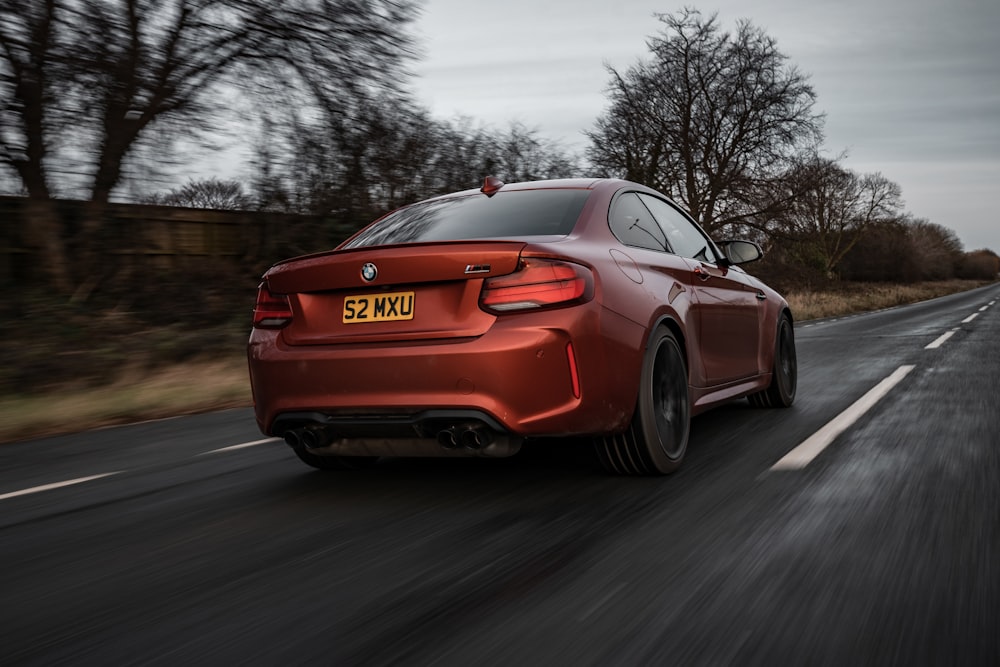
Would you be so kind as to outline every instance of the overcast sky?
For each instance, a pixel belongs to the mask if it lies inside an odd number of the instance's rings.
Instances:
[[[858,173],[879,172],[901,185],[908,212],[955,230],[967,250],[986,247],[1000,251],[1000,0],[717,0],[687,3],[707,14],[717,12],[722,26],[729,31],[742,17],[765,29],[795,66],[808,75],[817,95],[816,109],[826,113],[826,149],[831,156],[848,151],[847,166]],[[605,63],[621,70],[649,54],[644,40],[660,30],[653,13],[673,13],[684,5],[641,0],[508,0],[491,4],[459,0],[424,0],[424,12],[415,29],[422,48],[414,88],[418,100],[441,119],[462,115],[500,128],[516,120],[578,152],[588,143],[582,132],[591,128],[605,106],[604,90],[609,79]]]

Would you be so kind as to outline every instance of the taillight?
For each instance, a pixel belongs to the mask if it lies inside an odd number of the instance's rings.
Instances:
[[[253,327],[258,328],[282,328],[292,321],[292,313],[289,300],[286,295],[275,295],[270,291],[266,282],[260,284],[253,313]]]
[[[591,299],[593,288],[593,277],[589,269],[580,265],[552,259],[530,258],[522,260],[517,271],[513,274],[486,279],[480,297],[480,304],[485,309],[497,312],[503,312],[570,305]]]

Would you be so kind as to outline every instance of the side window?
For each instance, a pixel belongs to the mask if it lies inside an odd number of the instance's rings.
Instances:
[[[619,197],[615,202],[609,217],[609,222],[612,233],[625,245],[659,251],[669,251],[670,247],[664,235],[663,231],[654,219],[650,211],[639,199],[636,193],[628,193]]]
[[[701,230],[687,217],[677,209],[661,199],[643,194],[637,195],[653,214],[664,232],[671,248],[679,255],[717,265],[718,259],[709,240]]]

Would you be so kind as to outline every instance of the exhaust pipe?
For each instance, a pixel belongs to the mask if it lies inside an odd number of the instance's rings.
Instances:
[[[283,437],[287,444],[294,449],[298,448],[302,446],[302,441],[301,434],[299,429],[294,429],[285,432]]]
[[[488,429],[480,425],[470,424],[461,424],[444,429],[438,432],[436,438],[438,443],[445,449],[453,450],[462,447],[472,450],[480,450],[490,445],[494,440],[492,432]]]
[[[320,426],[309,426],[301,429],[301,441],[306,449],[315,449],[324,447],[330,444],[334,438],[334,433],[328,428]]]
[[[302,448],[313,449],[325,447],[333,442],[335,435],[331,430],[322,426],[317,425],[297,428],[285,432],[283,436],[286,443],[294,449]]]
[[[459,440],[458,427],[453,426],[438,432],[436,438],[438,443],[445,449],[452,450],[459,448],[461,445]]]
[[[493,438],[490,431],[480,426],[466,428],[460,435],[460,441],[463,447],[474,450],[479,450],[485,448],[493,442]]]

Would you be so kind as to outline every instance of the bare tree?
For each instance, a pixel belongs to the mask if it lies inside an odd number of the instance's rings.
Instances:
[[[945,280],[957,277],[991,279],[997,274],[991,259],[997,256],[987,249],[965,254],[960,240],[952,230],[934,223],[907,215],[901,215],[897,221],[879,223],[869,228],[861,239],[846,254],[838,270],[842,277],[852,280],[871,281],[911,282]]]
[[[20,187],[15,188],[28,196],[22,235],[27,243],[39,249],[46,258],[45,267],[52,284],[59,292],[66,293],[71,289],[68,256],[58,215],[49,202],[51,194],[48,173],[53,135],[58,128],[58,114],[53,108],[58,100],[58,90],[68,82],[65,51],[57,36],[57,0],[26,2],[19,0],[0,0],[0,168],[13,172]]]
[[[566,153],[558,144],[538,136],[538,132],[518,122],[512,122],[505,131],[493,136],[489,153],[485,157],[489,160],[485,175],[495,175],[510,182],[537,180],[575,176],[579,171],[576,158]]]
[[[814,148],[821,139],[823,117],[813,111],[815,95],[805,76],[789,64],[771,37],[747,21],[740,21],[734,34],[721,31],[715,15],[705,18],[698,10],[687,8],[676,14],[657,15],[663,30],[647,42],[652,58],[620,72],[610,67],[611,79],[608,90],[610,106],[588,135],[592,142],[587,155],[600,172],[634,180],[659,189],[684,204],[709,232],[779,209],[784,202],[774,185],[795,157]]]
[[[91,122],[97,158],[89,199],[106,202],[120,181],[125,160],[140,134],[160,118],[184,119],[190,131],[201,127],[219,105],[220,84],[252,94],[268,93],[268,103],[274,102],[276,89],[294,103],[305,102],[324,111],[342,112],[350,99],[373,84],[393,86],[398,67],[409,53],[409,42],[403,29],[415,14],[410,4],[385,0],[288,0],[278,3],[261,0],[75,0],[63,0],[80,27],[72,32],[76,79],[74,102]]]
[[[828,276],[833,276],[844,258],[872,226],[899,220],[902,215],[901,188],[879,173],[859,175],[843,167],[833,160],[817,156],[802,163],[786,176],[786,190],[794,193],[778,218],[779,227],[771,227],[769,231],[773,236],[798,244],[803,252]]]
[[[243,191],[243,186],[239,181],[210,178],[209,179],[193,180],[178,188],[173,189],[165,193],[148,197],[144,203],[160,205],[221,210],[245,210],[253,208],[253,199]]]
[[[838,276],[843,280],[868,282],[893,282],[906,283],[920,280],[920,271],[910,251],[911,237],[908,222],[904,215],[896,220],[885,221],[870,227],[847,252],[837,267]],[[820,258],[818,269],[824,270],[826,263]]]
[[[504,130],[478,125],[463,117],[449,122],[432,119],[427,111],[397,95],[370,98],[359,114],[348,122],[337,116],[325,117],[316,122],[299,121],[292,129],[294,159],[277,166],[277,177],[270,144],[262,143],[257,163],[268,166],[271,181],[283,183],[296,211],[326,216],[340,229],[356,228],[392,209],[434,195],[475,187],[488,175],[495,175],[509,182],[572,176],[578,172],[578,158],[524,125],[512,123]]]
[[[34,198],[49,198],[49,190],[44,171],[49,147],[45,140],[45,112],[52,103],[53,93],[50,79],[59,72],[53,63],[57,61],[55,38],[55,0],[32,3],[23,3],[16,0],[0,0],[0,84],[3,94],[0,98],[0,162],[16,173],[28,195]]]
[[[988,249],[980,249],[964,254],[958,272],[958,277],[966,279],[985,280],[996,280],[1000,273],[1000,256]]]
[[[925,219],[910,219],[908,223],[910,242],[908,252],[917,270],[917,280],[945,280],[956,277],[964,257],[963,245],[954,231]]]
[[[299,112],[322,114],[348,114],[352,100],[375,87],[394,87],[400,79],[401,66],[412,53],[405,28],[415,16],[415,5],[405,0],[77,0],[0,0],[0,83],[10,95],[0,115],[0,136],[9,147],[4,153],[3,163],[15,170],[31,196],[44,199],[52,192],[54,174],[83,173],[92,207],[75,240],[81,257],[101,239],[102,208],[119,185],[137,144],[156,124],[181,123],[189,135],[209,127],[208,121],[217,117],[223,93],[243,92]],[[69,135],[74,141],[53,155],[55,139]],[[47,233],[57,245],[63,235]],[[58,158],[60,169],[51,168]]]

